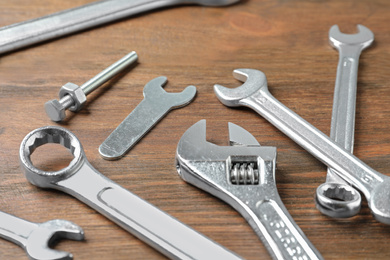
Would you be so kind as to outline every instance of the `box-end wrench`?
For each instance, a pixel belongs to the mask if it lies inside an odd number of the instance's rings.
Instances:
[[[253,136],[244,129],[229,122],[229,130],[230,146],[219,146],[206,141],[206,120],[201,120],[188,129],[183,135],[178,144],[176,155],[176,165],[179,175],[187,182],[223,200],[239,212],[248,222],[262,241],[272,257],[279,260],[296,259],[323,259],[320,254],[307,238],[288,212],[280,198],[275,182],[276,148],[261,146]]]
[[[49,221],[42,223],[33,223],[0,211],[0,237],[10,241],[18,245],[24,249],[30,259],[39,260],[69,260],[73,259],[73,255],[70,253],[49,248],[52,245],[57,241],[62,238],[74,240],[84,240],[84,232],[79,226],[69,221],[58,219]]]
[[[38,43],[94,27],[137,14],[164,7],[189,4],[196,4],[206,6],[223,6],[233,4],[240,0],[104,0],[95,2],[71,9],[66,10],[39,18],[7,26],[0,29],[0,54],[7,52],[12,51]]]
[[[37,187],[57,189],[73,196],[91,207],[163,254],[173,259],[241,259],[236,255],[165,213],[107,178],[93,168],[86,158],[82,145],[75,135],[62,127],[48,126],[31,131],[22,141],[19,154],[22,168],[28,180]],[[47,143],[58,143],[70,150],[74,158],[67,167],[55,172],[48,172],[38,169],[32,164],[30,156],[36,148]]]
[[[237,88],[231,89],[218,85],[213,86],[215,93],[219,100],[225,105],[230,107],[245,106],[251,108],[261,115],[275,126],[298,144],[329,167],[334,169],[339,176],[345,179],[364,194],[374,217],[379,221],[386,224],[390,224],[390,177],[375,171],[355,156],[342,148],[327,136],[281,103],[276,98],[272,96],[268,89],[266,77],[261,71],[250,69],[236,69],[233,74],[235,78],[245,83],[241,86]]]
[[[358,34],[345,34],[341,33],[338,26],[334,24],[329,31],[329,41],[331,45],[339,51],[339,57],[333,103],[330,137],[333,140],[346,150],[352,153],[353,151],[355,120],[357,79],[358,71],[359,58],[362,51],[371,45],[374,39],[374,35],[366,26],[358,25]],[[361,206],[361,196],[359,192],[348,184],[349,183],[337,175],[332,168],[328,168],[327,173],[326,182],[320,185],[316,191],[316,204],[318,209],[324,214],[332,217],[343,218],[355,216],[360,210]]]
[[[102,157],[107,160],[114,160],[119,159],[125,155],[135,144],[163,118],[170,110],[188,105],[194,98],[196,94],[196,86],[188,86],[180,93],[168,93],[163,88],[167,81],[167,77],[161,76],[152,80],[145,85],[143,92],[144,98],[139,104],[106,139],[99,147],[99,152]]]

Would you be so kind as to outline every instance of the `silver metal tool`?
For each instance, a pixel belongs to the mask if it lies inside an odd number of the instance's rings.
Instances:
[[[245,106],[252,108],[298,144],[329,167],[334,169],[337,174],[362,192],[365,196],[372,213],[377,220],[386,224],[390,224],[390,177],[382,174],[374,170],[356,157],[342,148],[327,136],[285,106],[272,96],[268,90],[266,77],[261,71],[250,69],[236,69],[233,74],[235,78],[245,83],[240,87],[233,89],[229,89],[219,85],[214,85],[214,90],[218,98],[224,105],[232,107]]]
[[[177,108],[182,107],[190,103],[194,98],[196,94],[196,86],[189,86],[180,93],[167,93],[163,88],[167,81],[167,77],[157,77],[145,85],[143,92],[144,98],[142,101],[107,138],[99,147],[99,153],[104,159],[113,160],[121,158],[148,132],[171,110]]]
[[[107,178],[100,173],[88,162],[81,144],[75,135],[62,127],[48,126],[34,130],[25,137],[21,144],[20,151],[20,160],[27,179],[33,184],[39,187],[56,189],[70,194],[91,207],[163,254],[173,259],[241,259],[239,257],[160,210]],[[36,168],[30,160],[30,155],[38,147],[47,143],[56,143],[61,144],[73,152],[74,158],[67,167],[55,172],[46,172]]]
[[[86,101],[86,96],[88,95],[100,86],[128,67],[136,62],[138,58],[137,53],[133,51],[122,58],[110,66],[88,81],[82,85],[78,86],[72,83],[68,83],[61,87],[59,92],[59,96],[60,100],[51,100],[45,103],[45,109],[47,114],[52,121],[57,122],[64,120],[66,116],[65,112],[68,108],[71,111],[76,112],[82,109]]]
[[[38,43],[104,24],[125,18],[134,15],[160,8],[179,5],[196,4],[206,6],[226,6],[237,2],[240,0],[147,0],[105,0],[98,1],[78,7],[66,10],[46,16],[0,28],[0,54],[7,52],[12,51]]]
[[[229,204],[243,216],[261,239],[273,258],[283,260],[292,259],[323,259],[319,252],[314,247],[291,217],[280,198],[277,189],[275,181],[276,147],[262,147],[250,133],[235,124],[229,123],[230,146],[219,146],[206,141],[206,120],[201,120],[186,131],[178,143],[176,155],[176,165],[179,175],[187,182],[214,195]]]
[[[346,150],[352,153],[353,151],[355,120],[357,82],[359,59],[362,50],[370,46],[374,39],[374,35],[368,28],[361,25],[357,25],[359,32],[356,34],[345,34],[341,33],[337,25],[333,25],[329,32],[329,41],[331,45],[339,51],[339,60],[338,64],[334,95],[330,137],[333,140]],[[361,206],[361,194],[347,182],[336,174],[332,168],[328,168],[327,173],[326,182],[320,185],[316,191],[316,204],[318,209],[324,214],[333,217],[342,218],[355,216],[360,210]]]
[[[10,241],[18,245],[24,249],[30,259],[39,260],[67,260],[73,259],[73,254],[48,248],[61,238],[76,240],[84,240],[84,232],[79,226],[69,221],[58,219],[49,221],[42,223],[33,223],[0,211],[0,237]]]

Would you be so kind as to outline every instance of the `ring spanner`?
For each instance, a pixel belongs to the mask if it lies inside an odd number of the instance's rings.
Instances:
[[[268,90],[266,77],[261,71],[250,69],[236,69],[233,74],[238,80],[245,82],[243,85],[237,88],[231,89],[218,85],[214,85],[214,90],[218,98],[224,105],[233,107],[244,106],[251,108],[261,115],[275,126],[298,144],[329,167],[333,168],[337,174],[362,192],[365,196],[372,213],[377,220],[386,224],[390,224],[390,177],[375,171],[355,156],[345,150],[323,133],[278,101]]]
[[[48,126],[34,130],[27,135],[21,143],[20,152],[21,165],[25,172],[26,178],[33,184],[39,187],[57,189],[73,196],[96,210],[126,230],[167,256],[173,259],[240,259],[239,257],[202,235],[115,183],[98,172],[87,160],[81,144],[75,135],[62,127]],[[74,158],[67,167],[55,172],[46,172],[36,168],[31,161],[30,156],[36,148],[47,143],[58,143],[69,149],[73,153]]]

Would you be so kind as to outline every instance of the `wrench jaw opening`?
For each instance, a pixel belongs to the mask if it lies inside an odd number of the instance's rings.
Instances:
[[[58,260],[69,260],[73,259],[73,255],[68,252],[51,249],[50,247],[54,246],[61,239],[68,239],[75,240],[79,241],[84,240],[84,231],[77,225],[72,222],[64,220],[57,219],[38,224],[38,228],[33,231],[28,238],[24,246],[27,253],[30,259],[35,259],[39,260],[43,259]],[[42,242],[46,242],[43,245]]]
[[[34,130],[27,135],[23,140],[20,147],[19,153],[21,165],[24,170],[27,179],[33,184],[42,188],[54,188],[57,182],[68,178],[78,170],[82,165],[85,160],[84,152],[80,142],[74,134],[64,128],[55,126],[46,126]],[[63,145],[66,148],[73,154],[74,158],[68,166],[58,171],[51,171],[51,172],[40,170],[34,166],[31,160],[31,155],[35,150],[36,148],[48,143],[55,143]]]
[[[229,107],[247,106],[241,101],[248,98],[258,91],[262,90],[267,89],[267,81],[266,77],[264,73],[258,70],[250,69],[237,69],[233,71],[234,78],[245,83],[239,87],[233,88],[227,88],[218,84],[214,85],[214,91],[216,95],[220,102]]]
[[[344,45],[355,46],[361,51],[365,49],[371,45],[374,40],[374,35],[371,30],[364,26],[359,24],[358,26],[357,24],[358,33],[354,34],[345,34],[341,32],[340,31],[338,25],[334,25],[330,28],[329,33],[329,42],[331,46],[340,51],[342,46]]]

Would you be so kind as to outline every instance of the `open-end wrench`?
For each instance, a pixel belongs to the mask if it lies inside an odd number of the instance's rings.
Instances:
[[[81,144],[75,135],[62,127],[48,126],[34,130],[23,139],[20,149],[20,160],[27,179],[33,184],[39,187],[56,189],[67,193],[82,201],[126,230],[167,256],[173,259],[242,259],[221,246],[202,235],[115,183],[98,172],[87,160]],[[30,156],[36,148],[47,143],[56,143],[61,144],[72,152],[74,158],[67,167],[55,172],[48,172],[38,169],[32,164]]]
[[[141,102],[123,121],[108,137],[99,147],[99,153],[104,159],[113,160],[121,158],[149,131],[171,110],[173,109],[182,107],[190,103],[194,98],[196,94],[196,86],[188,86],[180,93],[167,93],[163,88],[167,81],[166,77],[161,76],[152,80],[145,85],[143,92],[144,98]]]
[[[266,77],[261,71],[250,69],[236,69],[233,74],[235,78],[245,83],[241,86],[237,88],[231,89],[218,85],[214,85],[214,90],[218,98],[224,105],[232,107],[243,106],[251,108],[261,115],[275,126],[298,144],[329,167],[334,169],[339,176],[345,179],[364,194],[367,200],[372,213],[377,220],[386,224],[390,224],[390,177],[382,174],[374,170],[352,154],[345,150],[323,133],[289,109],[276,99],[268,90]]]
[[[84,240],[84,232],[79,226],[69,221],[58,219],[49,221],[42,223],[33,223],[0,211],[0,237],[10,241],[22,247],[26,252],[29,258],[29,259],[40,260],[67,260],[73,259],[73,254],[48,248],[57,241],[62,238],[76,240]]]
[[[337,25],[333,25],[329,32],[329,41],[331,45],[339,51],[339,59],[335,86],[330,134],[330,138],[346,150],[352,153],[353,151],[355,120],[357,82],[359,58],[362,50],[370,46],[374,39],[374,35],[368,28],[361,25],[357,25],[359,33],[355,34],[345,34],[341,33]],[[334,172],[333,168],[328,168],[327,173],[326,182],[320,185],[316,191],[316,204],[318,209],[324,214],[333,217],[351,217],[355,215],[360,211],[361,205],[361,194],[347,182]]]
[[[189,4],[196,4],[206,6],[223,6],[233,4],[240,0],[102,0],[71,9],[66,10],[46,16],[0,28],[0,54],[3,53],[16,50],[27,46],[66,35],[93,27],[107,23],[137,14],[164,7]]]
[[[263,242],[273,259],[322,259],[322,257],[294,221],[282,202],[278,193],[275,181],[276,147],[262,147],[252,135],[244,129],[234,124],[229,123],[230,146],[219,146],[206,141],[206,120],[201,120],[188,129],[183,135],[178,144],[176,155],[176,165],[179,175],[187,182],[214,195],[229,204],[245,218]]]

